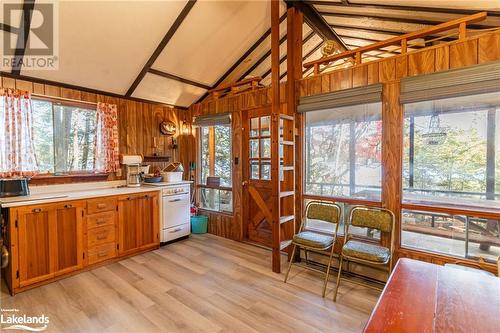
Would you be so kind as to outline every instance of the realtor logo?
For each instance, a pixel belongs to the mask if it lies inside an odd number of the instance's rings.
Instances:
[[[26,0],[13,2],[2,1],[3,16],[0,26],[4,31],[1,35],[3,39],[2,44],[2,53],[1,70],[17,72],[16,71],[33,69],[42,70],[54,70],[58,69],[58,3],[54,1],[41,0],[33,1]]]

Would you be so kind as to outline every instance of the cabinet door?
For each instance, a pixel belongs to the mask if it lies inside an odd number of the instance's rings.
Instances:
[[[48,279],[54,276],[55,266],[56,235],[55,222],[55,211],[53,206],[47,205],[38,207],[33,206],[25,207],[18,210],[18,233],[19,255],[19,273],[20,287],[24,286]]]
[[[134,252],[140,245],[138,241],[139,237],[139,232],[138,234],[141,216],[139,201],[140,198],[136,196],[130,196],[126,197],[120,197],[118,204],[119,226],[119,254],[122,255]]]
[[[56,243],[57,241],[55,261],[55,274],[59,275],[83,268],[83,257],[84,253],[83,248],[83,207],[84,203],[78,202],[72,202],[58,205],[55,207]]]
[[[141,213],[141,218],[137,221],[139,221],[139,246],[143,247],[144,246],[152,245],[159,242],[159,234],[158,207],[158,195],[154,194],[147,194],[139,199],[139,205]]]

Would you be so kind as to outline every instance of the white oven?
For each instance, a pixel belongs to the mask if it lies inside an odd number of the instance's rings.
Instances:
[[[189,183],[184,185],[174,185],[165,187],[162,191],[162,209],[161,242],[167,242],[190,234],[190,187]]]

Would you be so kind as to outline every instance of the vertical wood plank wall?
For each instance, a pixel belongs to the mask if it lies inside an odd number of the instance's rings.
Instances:
[[[399,213],[401,208],[402,186],[401,182],[402,152],[403,108],[399,102],[400,79],[404,77],[426,74],[488,62],[500,60],[500,32],[496,31],[474,36],[464,41],[441,44],[410,53],[334,71],[319,75],[299,80],[297,86],[299,96],[308,96],[377,83],[384,83],[383,102],[383,157],[384,168],[383,172],[382,205],[394,211],[398,217],[396,237],[396,244],[399,244],[399,232],[400,228]],[[205,101],[190,108],[193,114],[211,114],[230,111],[234,112],[238,111],[243,112],[248,109],[270,105],[269,88],[264,88],[257,91],[218,99]],[[400,249],[398,252],[399,256],[406,256],[437,263],[444,263],[447,259],[443,256]],[[227,233],[227,223],[237,224],[241,229],[240,221],[228,218],[222,224],[217,216],[219,228],[210,232],[223,236]],[[282,83],[281,103],[286,102],[285,90]],[[299,141],[303,139],[304,132],[299,130]],[[301,193],[297,193],[297,201],[302,201]],[[303,163],[301,158],[297,158],[297,163]],[[233,145],[240,144],[234,140]],[[210,214],[215,218],[218,214]],[[224,225],[224,229],[219,226]]]
[[[0,87],[13,88],[28,91],[34,94],[55,98],[59,98],[96,103],[101,102],[116,104],[118,108],[119,142],[119,149],[121,154],[142,154],[146,156],[151,155],[156,152],[162,155],[170,156],[172,161],[180,161],[184,166],[186,171],[184,177],[187,177],[189,161],[195,161],[195,155],[191,148],[194,144],[195,140],[193,135],[181,133],[183,120],[190,123],[191,119],[189,111],[146,102],[142,102],[96,94],[50,85],[4,77],[0,77],[1,81]],[[171,149],[171,136],[160,135],[159,125],[162,120],[169,120],[177,124],[178,130],[177,134],[173,136],[177,141],[178,149]],[[163,167],[169,163],[150,163],[154,166]],[[153,147],[156,142],[157,148]]]

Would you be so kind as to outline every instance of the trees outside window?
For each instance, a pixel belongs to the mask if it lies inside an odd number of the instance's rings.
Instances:
[[[382,128],[380,103],[365,104],[320,111],[311,111],[306,113],[305,146],[305,192],[309,194],[334,197],[347,197],[380,201],[381,175],[381,142]]]
[[[231,213],[232,211],[232,145],[231,126],[215,125],[217,126],[206,126],[200,127],[200,155],[199,159],[200,163],[200,182],[198,186],[199,190],[199,199],[201,208]],[[220,186],[215,186],[207,183],[207,177],[220,177]]]
[[[96,110],[92,109],[60,104],[45,100],[32,99],[34,142],[36,156],[42,173],[58,173],[85,172],[94,170],[94,145],[96,126]]]

